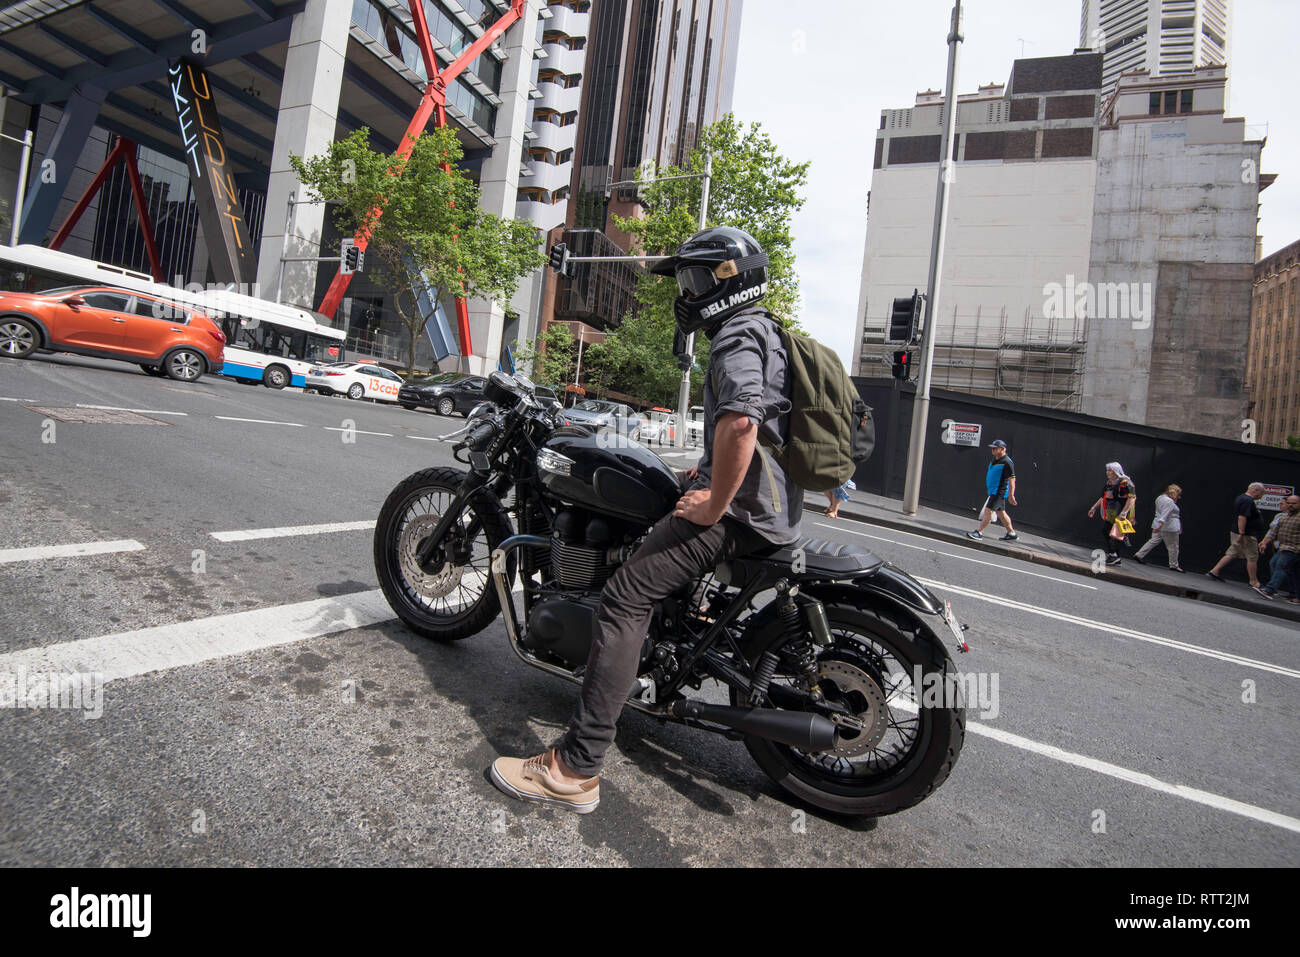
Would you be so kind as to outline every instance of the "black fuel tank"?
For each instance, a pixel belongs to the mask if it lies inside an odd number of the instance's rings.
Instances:
[[[551,493],[566,501],[649,525],[671,511],[682,491],[674,470],[651,450],[635,442],[610,433],[596,433],[580,427],[566,427],[556,431],[538,454],[538,473],[543,483]]]

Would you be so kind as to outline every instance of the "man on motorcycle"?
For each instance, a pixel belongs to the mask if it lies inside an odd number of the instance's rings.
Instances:
[[[651,270],[659,275],[675,275],[680,289],[673,306],[677,325],[685,333],[702,331],[711,338],[710,362],[704,387],[704,453],[700,463],[686,474],[690,484],[672,514],[657,522],[640,547],[607,582],[601,594],[598,637],[591,648],[579,701],[566,734],[554,748],[530,759],[499,757],[490,768],[493,784],[513,797],[590,813],[599,803],[599,774],[607,748],[614,741],[617,719],[634,685],[640,654],[656,603],[728,559],[771,546],[787,545],[798,540],[803,493],[756,440],[761,429],[784,445],[790,408],[787,356],[773,320],[756,305],[766,292],[768,257],[750,234],[728,226],[702,230]]]

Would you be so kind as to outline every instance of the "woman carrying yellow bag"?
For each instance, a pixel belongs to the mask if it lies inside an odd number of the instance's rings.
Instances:
[[[1094,517],[1099,508],[1106,526],[1105,537],[1105,548],[1108,565],[1115,566],[1122,564],[1118,552],[1118,543],[1126,540],[1126,535],[1136,531],[1132,521],[1136,504],[1135,489],[1131,480],[1124,472],[1120,462],[1111,462],[1106,465],[1107,482],[1100,497],[1088,511],[1089,517]]]

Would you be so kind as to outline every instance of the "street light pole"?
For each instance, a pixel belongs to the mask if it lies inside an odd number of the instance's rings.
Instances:
[[[686,421],[689,409],[691,366],[687,364],[682,373],[682,379],[679,392],[679,425],[675,443],[678,447],[685,448],[687,441]],[[705,154],[705,167],[703,177],[699,221],[699,228],[702,232],[707,226],[707,213],[709,202],[712,165],[712,152]],[[693,359],[694,355],[695,333],[687,334],[686,354]]]
[[[11,220],[10,245],[17,247],[25,195],[26,184],[33,142],[32,130],[25,130],[22,140],[0,132],[0,137],[22,145],[22,149],[19,167],[14,204]]]
[[[930,384],[934,352],[936,319],[941,299],[940,291],[949,199],[949,189],[953,174],[952,145],[955,130],[957,106],[956,82],[959,48],[964,39],[961,0],[955,0],[948,39],[949,54],[947,70],[944,132],[942,138],[935,214],[929,267],[927,309],[923,336],[921,369],[913,411],[903,505],[904,515],[916,515],[918,506],[930,401]]]

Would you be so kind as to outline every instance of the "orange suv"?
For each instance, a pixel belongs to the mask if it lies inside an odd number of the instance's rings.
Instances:
[[[204,373],[221,371],[225,336],[217,324],[201,311],[162,298],[109,287],[71,286],[30,293],[0,292],[0,356],[25,358],[38,349],[64,351],[84,355],[137,362],[147,373],[189,382],[197,381]]]

